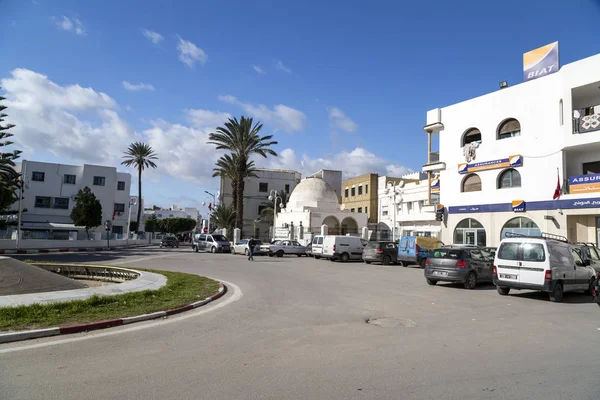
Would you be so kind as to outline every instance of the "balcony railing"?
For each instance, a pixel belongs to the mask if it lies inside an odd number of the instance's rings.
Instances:
[[[596,105],[585,108],[573,110],[573,134],[582,134],[586,133],[600,130],[600,105]]]

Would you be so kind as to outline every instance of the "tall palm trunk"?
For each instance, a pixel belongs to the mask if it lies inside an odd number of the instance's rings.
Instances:
[[[244,218],[243,215],[244,202],[243,198],[244,188],[244,180],[240,179],[237,186],[238,190],[237,191],[236,214],[237,227],[241,230],[241,234],[243,235]]]
[[[232,205],[235,209],[237,206],[237,181],[232,179],[231,183],[232,189]]]
[[[137,230],[139,233],[140,229],[140,225],[142,206],[142,184],[141,180],[142,174],[142,170],[140,166],[138,169],[138,202],[137,223]],[[127,232],[129,232],[130,228],[131,227],[127,227]]]

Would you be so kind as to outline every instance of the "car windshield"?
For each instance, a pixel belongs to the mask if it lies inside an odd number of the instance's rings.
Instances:
[[[369,242],[366,246],[366,248],[371,249],[379,249],[380,247],[380,243],[376,242]]]
[[[432,250],[431,257],[436,258],[458,259],[461,257],[462,250],[458,249],[447,249],[442,248],[438,249]]]
[[[212,235],[214,241],[220,242],[224,242],[228,241],[226,237],[222,235]]]

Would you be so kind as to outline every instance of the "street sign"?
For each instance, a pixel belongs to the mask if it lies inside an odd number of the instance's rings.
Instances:
[[[104,223],[104,227],[106,231],[110,231],[112,226],[112,224],[110,220],[106,220]]]

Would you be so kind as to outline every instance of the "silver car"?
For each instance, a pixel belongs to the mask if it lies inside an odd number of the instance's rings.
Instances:
[[[233,245],[232,250],[232,254],[242,254],[249,255],[249,248],[248,244],[250,239],[243,239]],[[255,243],[254,250],[254,255],[263,254],[267,254],[269,249],[263,250],[262,242],[260,240],[254,239]]]
[[[197,252],[200,251],[209,251],[213,253],[221,252],[224,253],[231,253],[230,243],[225,236],[218,234],[209,235],[207,234],[195,234],[193,238],[192,247],[193,251]]]
[[[302,245],[298,242],[293,240],[281,240],[277,241],[269,245],[269,256],[273,256],[282,257],[287,254],[294,254],[299,257],[306,254],[306,247]]]

